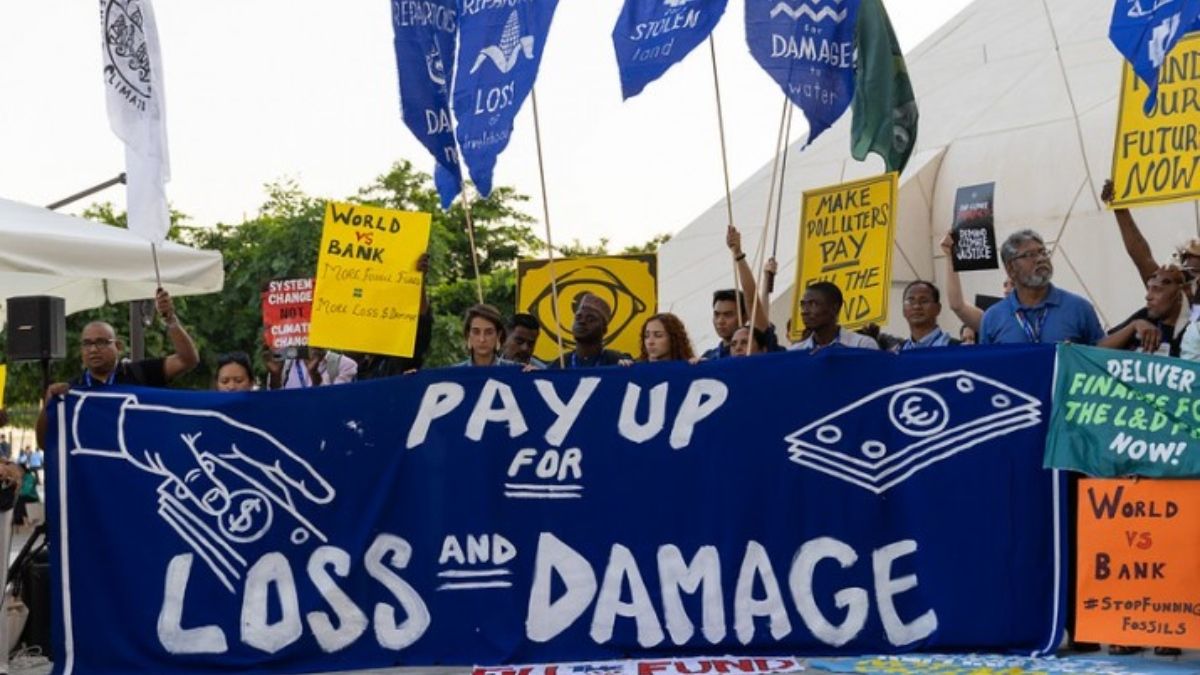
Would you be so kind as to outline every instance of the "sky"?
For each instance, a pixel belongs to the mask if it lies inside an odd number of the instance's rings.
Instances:
[[[257,213],[269,182],[292,178],[310,195],[332,198],[348,197],[403,158],[430,173],[433,161],[401,122],[388,0],[160,0],[154,4],[162,51],[172,178],[166,189],[173,208],[189,215],[193,224],[236,223]],[[537,90],[550,223],[554,242],[609,240],[616,246],[640,243],[659,233],[676,233],[724,195],[723,176],[710,55],[703,45],[631,101],[622,103],[610,33],[622,3],[618,0],[561,0],[547,42]],[[7,27],[0,45],[0,197],[44,206],[123,172],[123,150],[107,124],[101,66],[99,10],[97,0],[39,0],[0,3],[0,25]],[[744,40],[742,2],[732,0],[715,36],[731,181],[735,186],[772,158],[783,93],[751,59]],[[531,198],[525,208],[545,234],[532,110],[528,100],[517,118],[512,142],[497,164],[495,185],[510,185]],[[907,51],[969,4],[969,0],[884,0],[903,48]],[[125,188],[119,186],[63,209],[76,214],[93,201],[109,201],[123,209]],[[801,138],[805,128],[798,114],[790,138]]]

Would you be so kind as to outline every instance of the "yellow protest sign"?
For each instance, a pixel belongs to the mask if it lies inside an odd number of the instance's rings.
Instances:
[[[535,357],[548,362],[558,358],[558,337],[562,336],[564,352],[574,350],[572,327],[578,298],[587,292],[596,295],[608,303],[613,313],[605,343],[606,348],[626,352],[636,357],[640,352],[640,334],[643,322],[657,312],[657,263],[655,254],[555,259],[554,268],[558,290],[558,320],[555,316],[549,260],[519,261],[518,266],[517,293],[517,311],[531,314],[539,319],[541,329],[534,351]]]
[[[895,233],[894,218],[898,174],[893,172],[878,177],[807,191],[803,195],[797,270],[790,337],[794,342],[802,337],[803,324],[800,314],[800,302],[807,287],[816,282],[832,282],[842,291],[844,302],[839,324],[848,328],[886,320],[891,279],[891,257]]]
[[[4,398],[7,373],[7,368],[5,364],[0,364],[0,409],[3,409],[4,405]]]
[[[1167,203],[1192,200],[1200,195],[1200,33],[1193,33],[1180,40],[1167,57],[1160,71],[1155,108],[1148,115],[1142,112],[1148,89],[1135,75],[1127,60],[1124,65],[1113,161],[1114,207]]]
[[[426,251],[432,217],[426,213],[412,213],[347,203],[329,202],[326,207],[309,331],[309,345],[334,349],[400,356],[413,356],[423,274],[417,270],[418,258]]]

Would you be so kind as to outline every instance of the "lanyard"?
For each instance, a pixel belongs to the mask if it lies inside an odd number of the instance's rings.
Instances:
[[[293,362],[293,369],[298,375],[299,382],[301,388],[305,388],[311,386],[311,383],[306,383],[305,378],[306,373],[304,368],[301,364],[301,360],[296,358]]]
[[[1015,318],[1031,343],[1039,343],[1047,314],[1048,308],[1043,306],[1038,312],[1033,322],[1029,321],[1025,312],[1032,311],[1022,308],[1018,308],[1014,313]]]
[[[576,352],[572,352],[571,357],[571,368],[574,369],[580,367]],[[590,365],[593,366],[598,365],[603,352],[597,356],[592,359],[593,363],[589,364],[585,362],[584,365],[585,367]]]
[[[91,388],[95,386],[95,382],[88,370],[85,370],[84,377],[86,387]],[[115,380],[116,368],[108,374],[104,384],[110,386],[114,384]]]

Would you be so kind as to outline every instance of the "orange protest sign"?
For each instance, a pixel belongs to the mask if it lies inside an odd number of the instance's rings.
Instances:
[[[1200,535],[1200,480],[1119,480],[1081,479],[1078,499],[1077,640],[1131,646],[1200,647],[1200,551],[1194,545]]]

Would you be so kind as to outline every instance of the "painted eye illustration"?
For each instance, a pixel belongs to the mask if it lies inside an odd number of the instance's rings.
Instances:
[[[647,305],[624,282],[610,271],[597,266],[585,266],[565,273],[558,278],[558,314],[556,323],[552,288],[548,285],[534,296],[525,311],[538,318],[543,332],[553,343],[561,336],[565,348],[573,348],[572,326],[580,297],[586,294],[593,294],[607,302],[613,313],[604,342],[607,346],[632,324],[638,316],[647,311]]]

